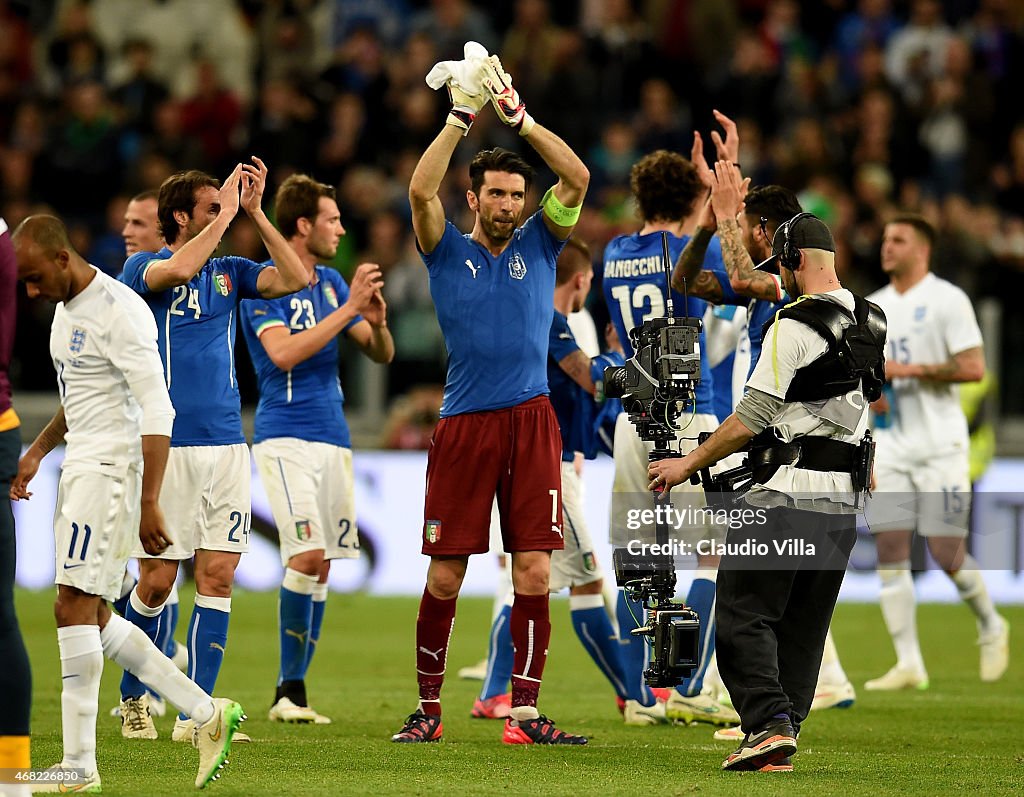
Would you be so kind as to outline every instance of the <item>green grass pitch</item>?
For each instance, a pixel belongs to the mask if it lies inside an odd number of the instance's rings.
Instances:
[[[210,795],[503,795],[514,793],[553,795],[909,795],[977,794],[981,797],[1024,793],[1024,754],[1020,743],[1024,701],[1024,656],[1018,654],[1002,682],[984,685],[978,681],[974,623],[964,606],[921,606],[918,626],[932,683],[928,692],[865,693],[863,682],[884,672],[895,659],[877,605],[840,605],[832,627],[843,663],[859,692],[852,709],[815,712],[804,725],[793,774],[725,774],[718,769],[730,745],[713,740],[710,726],[633,728],[623,726],[611,690],[574,638],[566,600],[552,601],[553,634],[540,707],[567,729],[592,738],[587,748],[526,748],[501,745],[501,723],[468,718],[478,683],[457,680],[455,671],[483,656],[491,602],[481,599],[461,600],[449,661],[450,678],[444,690],[445,740],[438,744],[409,746],[388,741],[415,704],[413,642],[415,599],[333,595],[329,599],[323,635],[307,683],[312,704],[335,721],[330,726],[294,726],[271,723],[266,718],[277,674],[276,594],[235,592],[227,653],[217,692],[242,702],[250,718],[242,728],[254,738],[252,745],[235,745],[224,777],[205,790]],[[158,718],[159,741],[126,741],[108,710],[116,703],[119,672],[107,661],[101,691],[97,754],[105,795],[181,795],[192,791],[197,758],[192,748],[169,741],[173,717]],[[34,670],[32,765],[42,769],[60,758],[60,673],[52,610],[53,592],[17,592],[18,607]],[[191,606],[191,595],[184,589],[178,639],[183,639]],[[1024,634],[1024,608],[1004,611],[1018,635]]]

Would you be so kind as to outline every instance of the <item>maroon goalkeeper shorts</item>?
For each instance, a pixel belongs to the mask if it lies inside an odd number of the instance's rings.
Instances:
[[[452,416],[441,420],[434,432],[428,455],[422,553],[431,556],[452,556],[488,552],[491,503],[497,495],[505,551],[549,551],[563,548],[560,473],[561,439],[556,417],[547,396],[539,396],[510,408]]]

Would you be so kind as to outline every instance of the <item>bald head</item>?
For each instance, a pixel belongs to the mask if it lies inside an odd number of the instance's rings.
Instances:
[[[25,285],[29,298],[42,298],[55,303],[70,300],[93,276],[92,270],[71,246],[66,227],[60,219],[49,215],[35,215],[27,218],[16,228],[12,235],[18,269],[18,277]]]
[[[12,241],[17,245],[20,240],[26,243],[34,244],[47,254],[53,254],[62,249],[72,250],[67,229],[62,221],[53,215],[34,215],[28,217],[17,227],[12,235]]]

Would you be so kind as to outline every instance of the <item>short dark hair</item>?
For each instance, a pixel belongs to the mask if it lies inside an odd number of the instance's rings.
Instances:
[[[297,222],[301,217],[313,221],[319,212],[319,201],[321,197],[336,200],[336,190],[331,186],[317,181],[305,174],[292,174],[280,185],[275,196],[274,212],[277,224],[283,236],[287,239],[297,235]]]
[[[155,200],[159,203],[159,195],[157,190],[149,189],[135,195],[130,198],[130,202],[139,202],[151,200]]]
[[[61,249],[75,251],[71,243],[66,226],[60,219],[54,216],[42,214],[30,216],[23,220],[13,232],[11,236],[12,243],[25,238],[38,246],[47,258],[53,259]]]
[[[191,218],[196,202],[196,193],[200,188],[211,187],[219,190],[221,186],[219,179],[196,169],[176,173],[167,178],[160,187],[158,197],[158,223],[161,234],[168,245],[174,244],[178,236],[178,225],[173,213],[184,210]]]
[[[592,258],[590,249],[585,242],[573,236],[566,240],[565,244],[556,262],[556,285],[560,286],[568,282],[576,274],[592,270],[593,266]]]
[[[885,224],[904,224],[910,226],[917,232],[920,237],[924,239],[930,248],[934,248],[936,237],[936,231],[932,224],[927,221],[923,216],[915,213],[903,212],[895,215],[887,220]]]
[[[630,177],[630,185],[643,221],[676,221],[690,215],[696,202],[706,191],[693,164],[680,154],[664,150],[658,150],[644,156],[632,166]]]
[[[479,151],[471,162],[469,168],[472,192],[479,194],[480,189],[484,182],[484,176],[486,171],[504,172],[523,176],[526,190],[530,188],[534,174],[534,168],[519,155],[501,147]]]
[[[751,227],[757,226],[762,218],[766,219],[767,234],[771,238],[780,225],[802,212],[802,208],[797,197],[790,189],[777,185],[759,186],[749,191],[744,199],[745,206],[744,212],[751,220]]]

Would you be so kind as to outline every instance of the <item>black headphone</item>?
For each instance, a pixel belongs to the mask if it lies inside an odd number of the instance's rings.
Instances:
[[[795,224],[804,218],[816,218],[813,213],[801,212],[796,215],[782,225],[777,231],[777,236],[780,232],[783,236],[782,248],[779,257],[779,264],[789,270],[793,271],[800,267],[800,249],[791,244],[790,232],[793,228]]]

